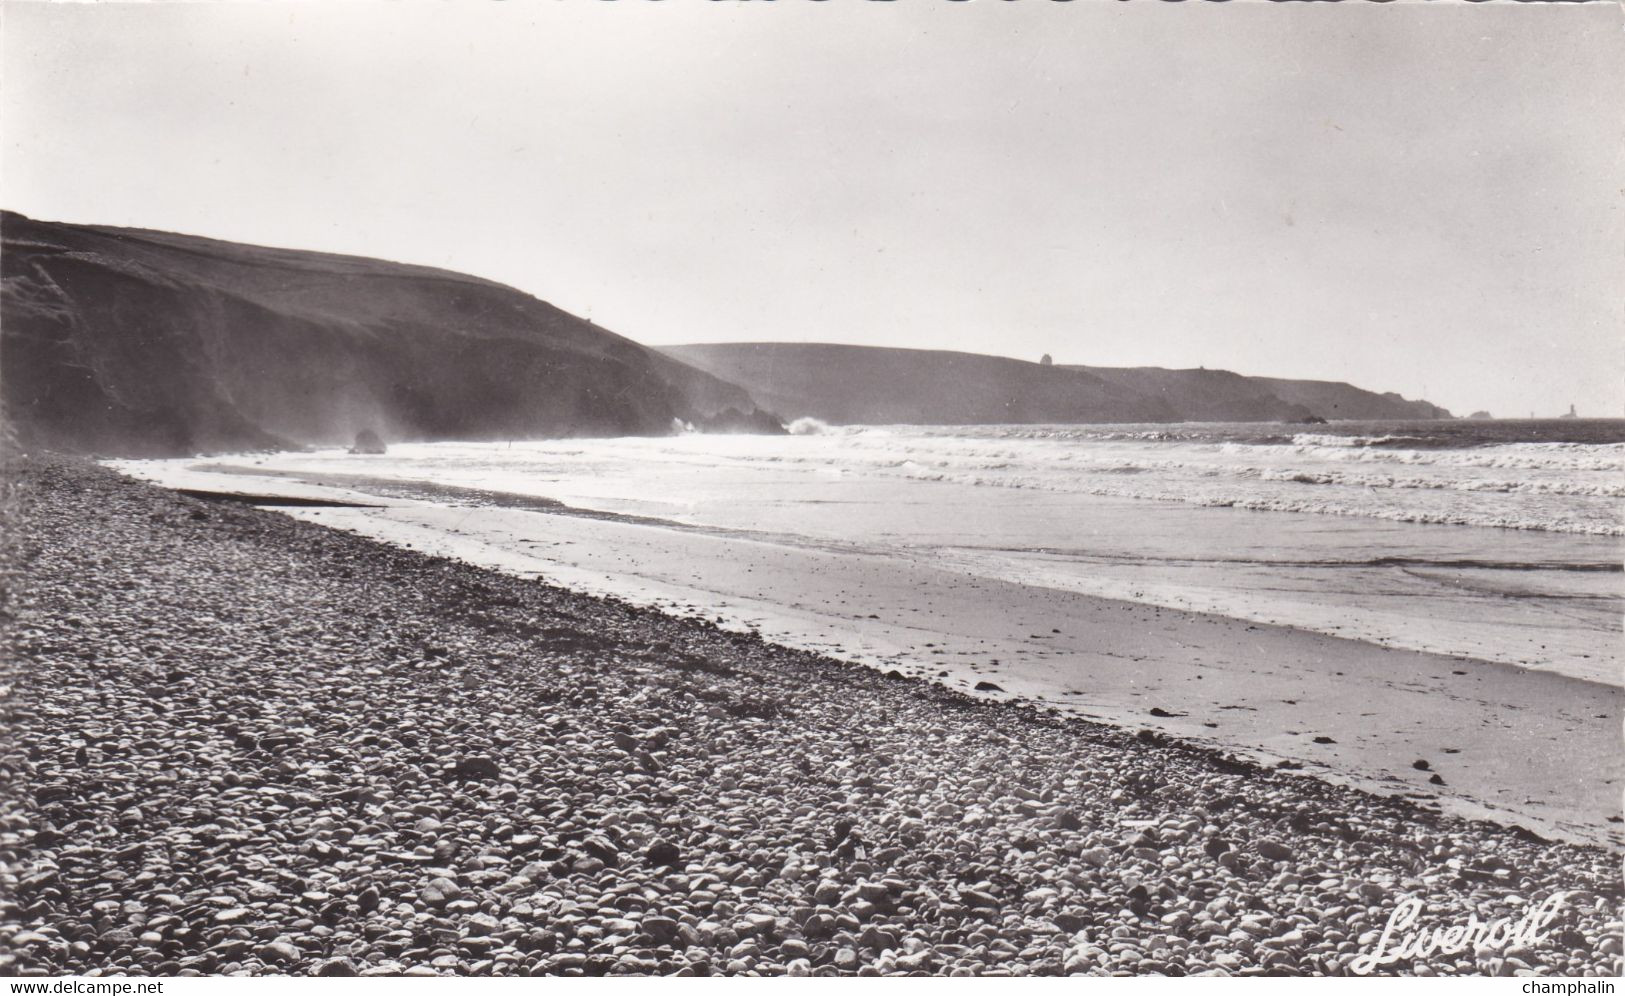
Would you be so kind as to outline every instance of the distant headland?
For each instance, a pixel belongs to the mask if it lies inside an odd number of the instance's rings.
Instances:
[[[782,421],[807,415],[838,423],[1081,423],[1223,421],[1319,422],[1326,420],[1451,418],[1443,407],[1337,382],[1251,377],[1217,369],[1105,368],[954,352],[802,343],[747,343],[649,348],[510,287],[456,272],[366,258],[262,247],[155,231],[39,221],[8,211],[0,214],[6,272],[0,303],[6,361],[1,372],[7,417],[25,443],[63,450],[125,456],[160,456],[315,445],[349,446],[365,431],[377,442],[668,434],[675,431],[783,432]]]

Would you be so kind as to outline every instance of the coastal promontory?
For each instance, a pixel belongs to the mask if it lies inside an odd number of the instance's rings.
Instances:
[[[25,441],[54,448],[112,455],[151,456],[312,444],[347,445],[363,430],[386,440],[493,439],[550,436],[657,434],[720,417],[768,422],[745,391],[510,287],[464,274],[373,259],[253,246],[162,232],[38,221],[9,211],[0,220],[4,244],[3,391],[9,413]]]

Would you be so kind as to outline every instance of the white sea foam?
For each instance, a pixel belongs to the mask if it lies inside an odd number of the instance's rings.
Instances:
[[[1625,536],[1620,499],[1625,496],[1625,444],[1518,442],[1457,448],[1390,445],[1421,438],[1411,433],[1270,435],[1269,428],[1246,428],[1240,439],[1187,428],[1130,429],[1089,426],[940,427],[845,427],[799,418],[788,437],[688,435],[649,439],[542,441],[499,445],[471,444],[398,445],[385,457],[368,458],[367,473],[490,489],[549,494],[561,478],[586,482],[628,475],[641,478],[654,468],[815,474],[837,479],[853,476],[1097,496],[1318,515],[1608,536]],[[325,458],[288,457],[285,461],[330,469]]]
[[[783,453],[735,452],[723,458],[746,464],[762,461],[932,482],[1106,496],[1319,515],[1360,516],[1391,521],[1566,532],[1608,536],[1625,535],[1618,499],[1625,497],[1625,444],[1517,443],[1461,449],[1403,447],[1419,437],[1398,434],[1343,436],[1304,433],[1271,443],[1197,440],[1162,431],[1106,433],[1073,427],[1014,427],[999,432],[980,427],[957,433],[946,429],[848,429]]]
[[[1301,433],[1293,435],[1292,444],[1300,446],[1321,446],[1359,448],[1407,443],[1419,443],[1425,441],[1419,437],[1398,435],[1365,436],[1310,433]]]
[[[871,555],[910,558],[983,576],[1298,626],[1347,637],[1553,669],[1592,680],[1617,680],[1620,507],[1625,490],[1625,448],[1609,440],[1583,442],[1473,441],[1471,446],[1392,444],[1416,431],[1361,432],[1384,446],[1305,443],[1277,427],[846,427],[807,422],[790,436],[680,434],[669,437],[391,445],[388,454],[358,458],[338,450],[209,461],[242,473],[395,479],[404,485],[395,498],[501,504],[501,499],[436,491],[435,485],[545,497],[569,506]]]
[[[810,417],[804,417],[793,420],[786,428],[791,435],[819,435],[827,433],[831,427],[826,423],[818,419]]]

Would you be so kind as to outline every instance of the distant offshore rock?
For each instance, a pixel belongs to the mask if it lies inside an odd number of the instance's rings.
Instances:
[[[696,420],[695,427],[701,432],[719,434],[748,434],[789,435],[788,431],[780,419],[768,412],[758,409],[747,412],[731,407],[713,415]]]

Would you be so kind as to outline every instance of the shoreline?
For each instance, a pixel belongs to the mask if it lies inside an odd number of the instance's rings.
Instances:
[[[159,484],[330,496],[339,502],[384,502],[386,507],[289,509],[288,514],[388,542],[681,615],[700,615],[773,642],[995,698],[1015,698],[1126,729],[1149,728],[1253,761],[1443,808],[1457,815],[1529,827],[1545,836],[1621,847],[1618,787],[1625,774],[1619,727],[1625,689],[1537,668],[1412,650],[1255,620],[1103,597],[1089,592],[964,573],[948,563],[910,563],[862,551],[742,530],[728,531],[561,505],[556,500],[352,476],[255,477],[250,466],[194,470],[164,465]]]
[[[12,676],[6,754],[29,798],[7,802],[19,901],[6,909],[15,970],[376,974],[780,974],[1341,973],[1399,896],[1419,893],[1447,913],[1488,917],[1566,888],[1579,891],[1550,950],[1393,967],[1422,974],[1541,971],[1574,976],[1618,971],[1617,858],[1609,849],[1569,845],[1254,766],[1149,731],[1131,732],[911,681],[670,616],[380,544],[261,510],[189,499],[82,464],[23,460],[19,538],[27,544],[13,637],[27,668]],[[622,902],[613,887],[636,884],[644,899]]]

